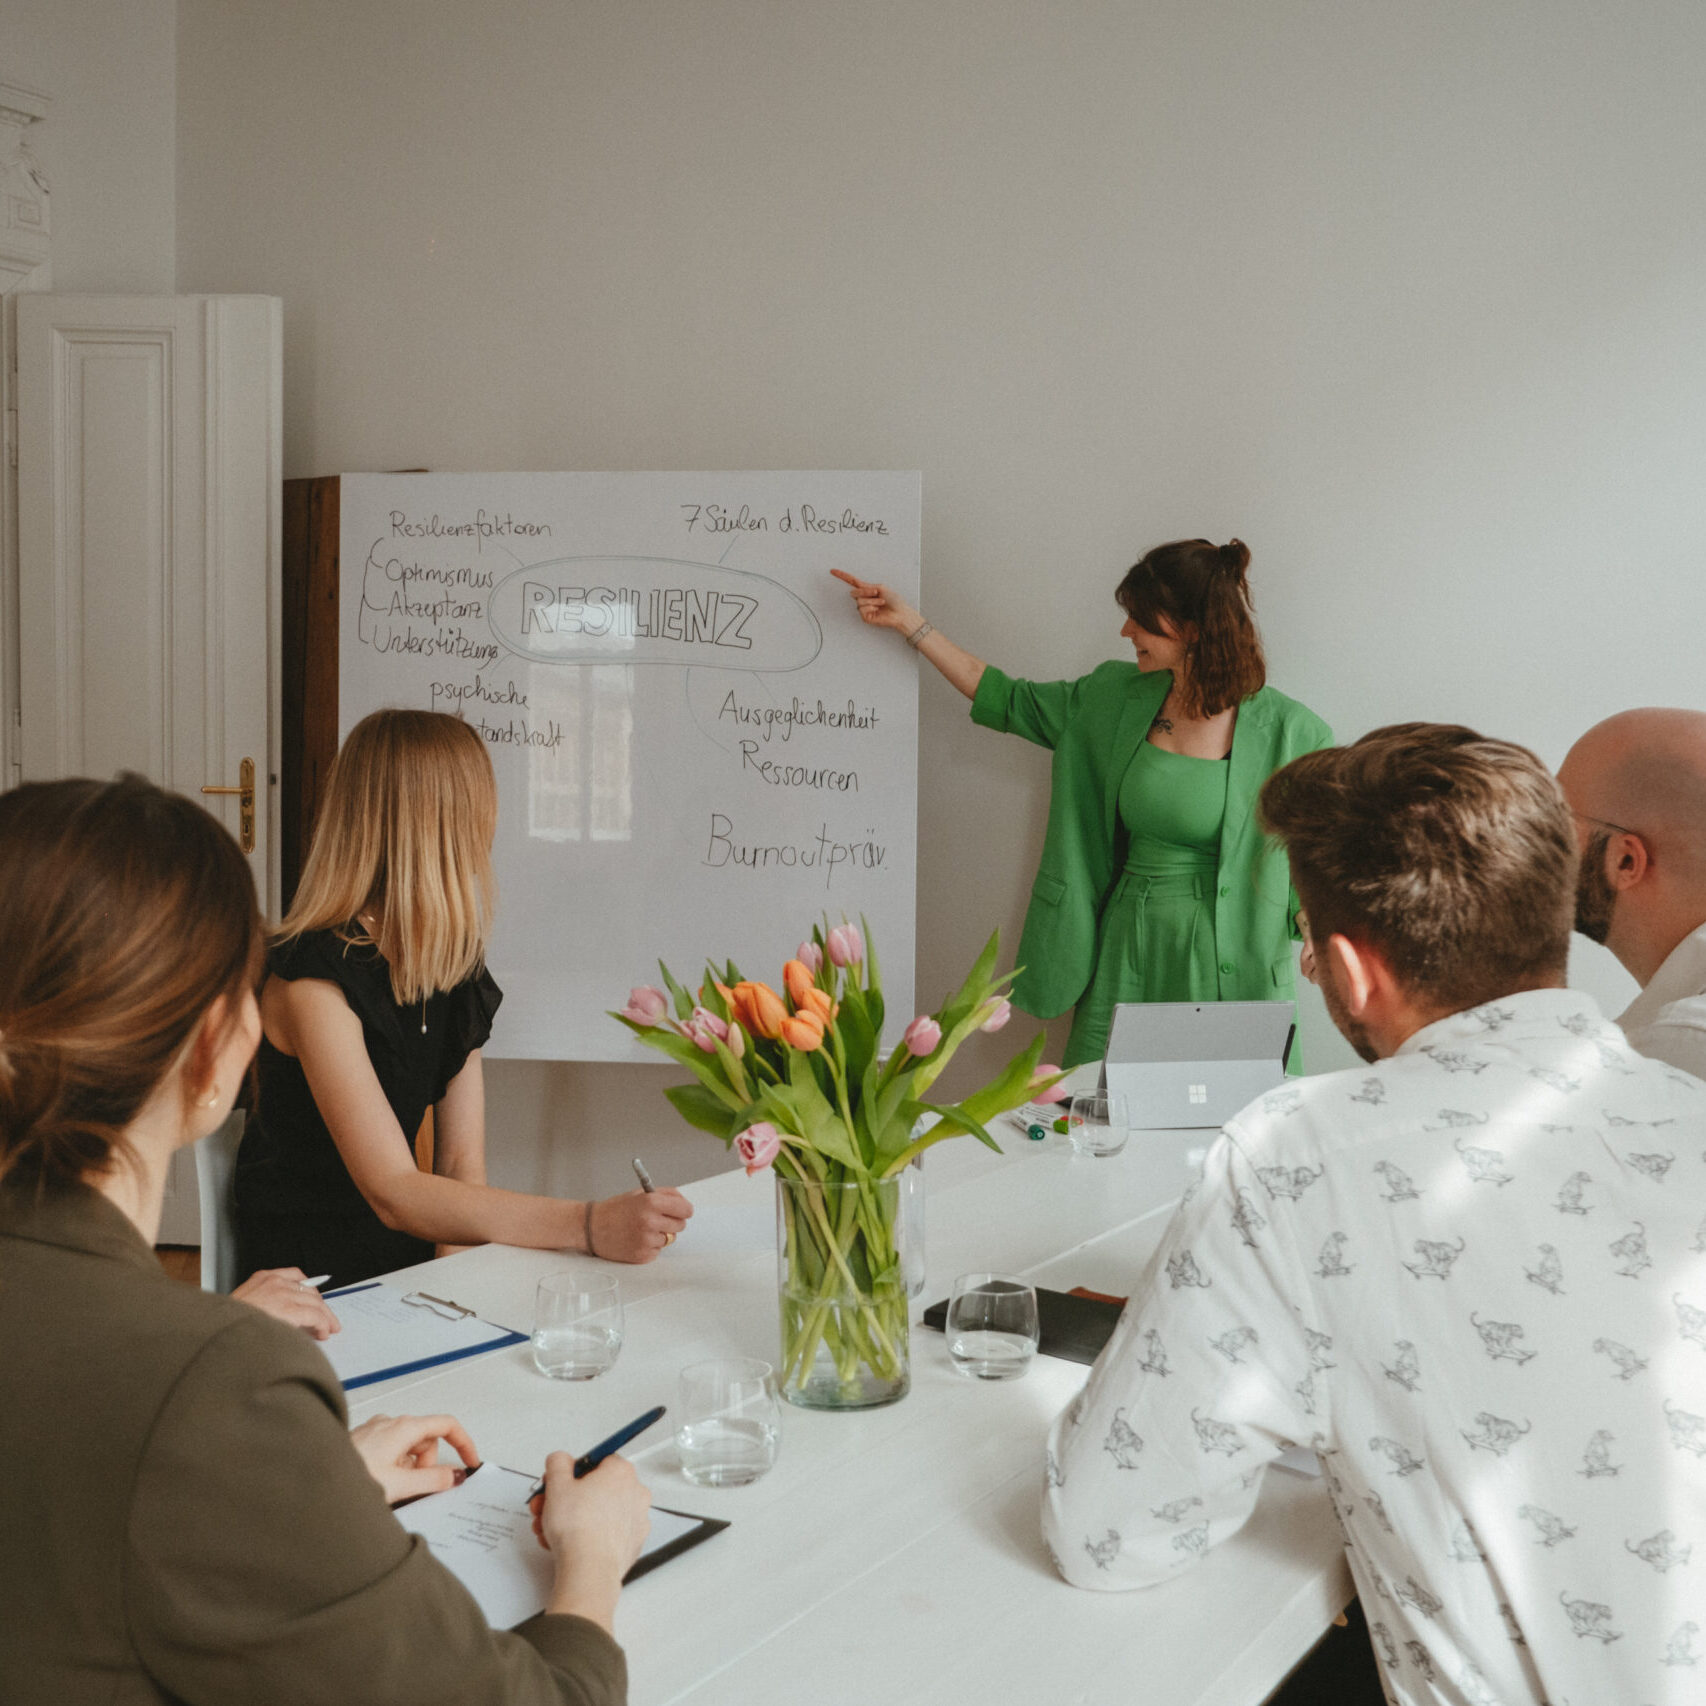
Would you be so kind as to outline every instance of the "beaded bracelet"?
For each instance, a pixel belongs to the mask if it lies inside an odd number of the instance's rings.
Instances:
[[[936,631],[935,626],[930,620],[924,620],[919,627],[906,637],[906,642],[912,649],[917,650],[927,636]]]
[[[593,1202],[589,1200],[585,1203],[584,1218],[584,1239],[587,1255],[592,1256],[596,1255],[593,1245],[592,1230],[592,1218]]]

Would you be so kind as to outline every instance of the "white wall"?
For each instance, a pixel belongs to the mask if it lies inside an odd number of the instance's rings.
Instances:
[[[875,0],[502,0],[179,0],[178,288],[284,296],[289,474],[380,468],[922,467],[925,476],[925,609],[951,634],[1015,672],[1069,676],[1120,650],[1111,588],[1142,548],[1185,533],[1246,538],[1276,681],[1350,735],[1397,717],[1459,718],[1531,743],[1552,762],[1587,722],[1630,702],[1701,704],[1700,470],[1706,463],[1705,271],[1706,11],[1687,0],[1611,9],[1585,0],[1358,1]],[[919,995],[933,1001],[995,923],[1015,937],[1041,837],[1046,756],[972,728],[953,693],[932,678],[923,692]],[[603,1189],[622,1185],[636,1122],[671,1167],[704,1165],[703,1139],[672,1133],[659,1071],[496,1066],[493,1141],[516,1182]],[[1628,982],[1596,954],[1583,976],[1618,999]],[[1346,1059],[1312,1010],[1314,1066]]]
[[[175,0],[0,0],[0,76],[51,96],[49,117],[31,126],[27,140],[49,178],[52,194],[54,288],[61,291],[170,294],[175,277]]]

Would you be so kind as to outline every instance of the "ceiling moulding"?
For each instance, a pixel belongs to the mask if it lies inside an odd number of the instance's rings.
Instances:
[[[47,178],[25,140],[28,127],[46,116],[50,104],[48,96],[17,84],[0,81],[0,295],[13,292],[49,263],[51,250],[50,197]],[[41,288],[41,279],[32,281]]]

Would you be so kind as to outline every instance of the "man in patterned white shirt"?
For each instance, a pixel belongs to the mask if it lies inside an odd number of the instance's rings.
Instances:
[[[1287,844],[1330,1011],[1369,1067],[1307,1079],[1268,1094],[1227,1124],[1084,1390],[1051,1432],[1044,1529],[1061,1574],[1085,1588],[1128,1589],[1164,1580],[1241,1527],[1259,1495],[1263,1466],[1294,1441],[1319,1451],[1390,1699],[1400,1702],[1680,1706],[1706,1697],[1706,1082],[1635,1054],[1588,998],[1562,988],[1573,907],[1577,839],[1558,787],[1529,752],[1458,729],[1409,724],[1294,761],[1264,788],[1263,817]]]
[[[1559,771],[1559,781],[1577,822],[1581,854],[1576,929],[1608,947],[1643,988],[1617,1022],[1636,1051],[1706,1078],[1706,714],[1690,710],[1647,708],[1623,712],[1594,726],[1575,743]]]

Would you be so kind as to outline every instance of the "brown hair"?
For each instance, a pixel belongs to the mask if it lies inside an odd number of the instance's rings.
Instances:
[[[13,1173],[56,1188],[105,1171],[128,1156],[123,1134],[174,1066],[214,1001],[253,988],[261,968],[262,936],[253,883],[244,858],[227,832],[199,806],[131,774],[109,784],[80,779],[24,785],[0,797],[0,1179]]]
[[[1334,933],[1377,949],[1412,995],[1444,1012],[1462,1010],[1522,989],[1556,984],[1564,976],[1572,921],[1577,855],[1572,818],[1554,778],[1530,751],[1459,726],[1413,723],[1377,729],[1350,746],[1313,751],[1270,777],[1259,798],[1262,823],[1285,843],[1312,940],[1321,948]]]
[[[332,765],[300,885],[276,938],[281,943],[313,930],[336,929],[352,942],[371,939],[352,923],[363,909],[378,907],[382,914],[377,947],[387,962],[396,1000],[411,1004],[467,979],[482,965],[495,901],[490,849],[497,821],[497,786],[483,740],[468,723],[443,713],[388,708],[369,714],[352,729]]]
[[[1177,685],[1186,715],[1205,718],[1238,704],[1266,684],[1265,661],[1248,587],[1249,548],[1236,538],[1219,548],[1201,538],[1156,546],[1126,573],[1115,593],[1117,603],[1134,622],[1153,634],[1170,630],[1187,644],[1186,667]]]

